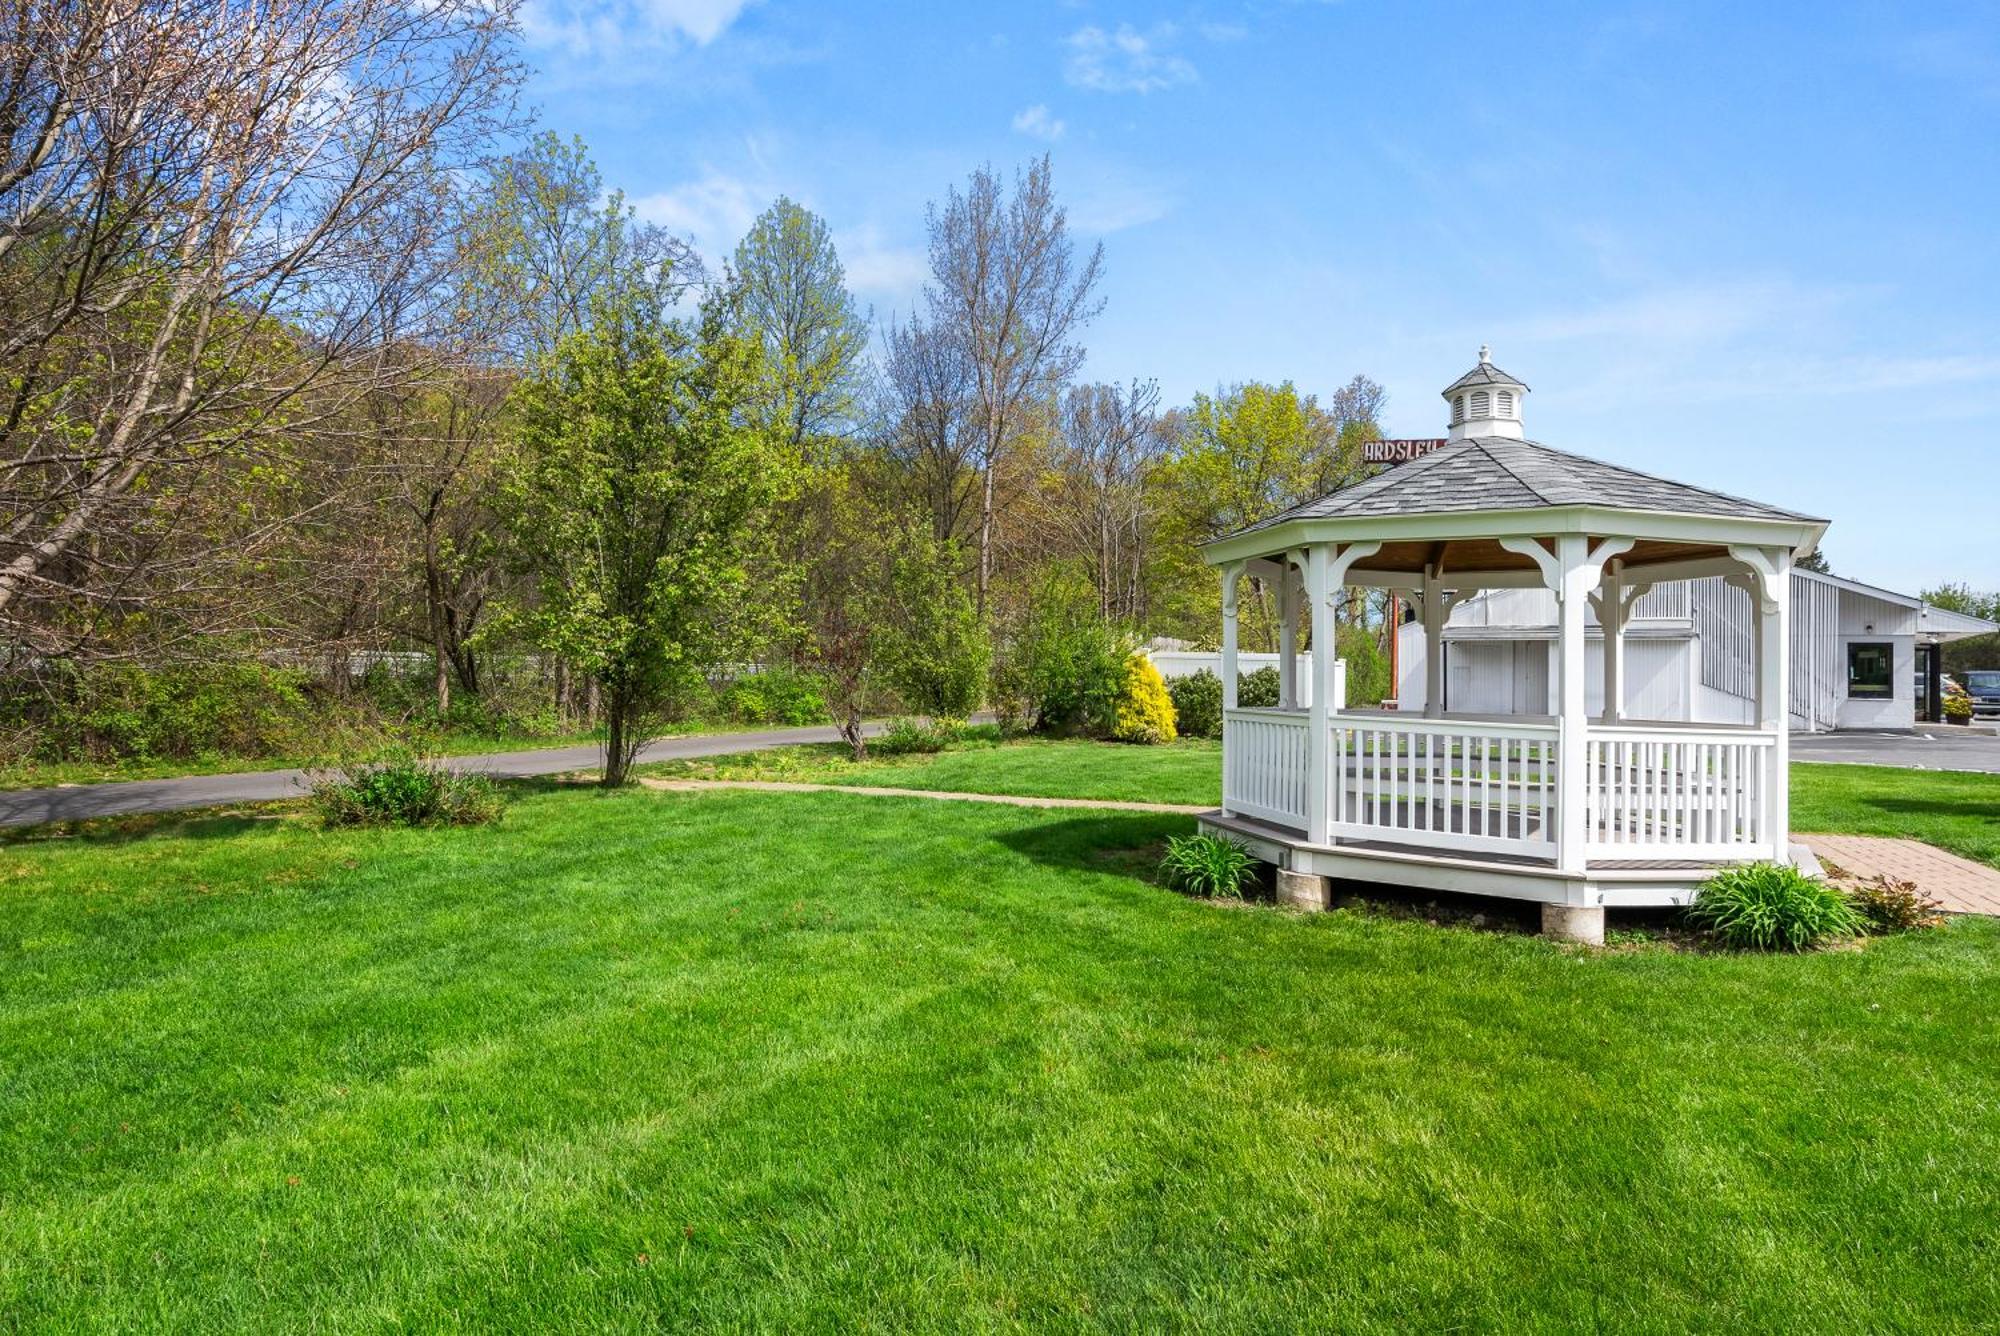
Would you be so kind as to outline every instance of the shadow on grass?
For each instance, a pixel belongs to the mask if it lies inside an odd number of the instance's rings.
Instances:
[[[124,814],[0,829],[0,847],[63,841],[112,847],[160,837],[199,840],[234,838],[256,830],[268,830],[303,811],[303,800],[287,799],[256,804],[169,812]]]
[[[2000,825],[2000,802],[1991,801],[1923,799],[1885,796],[1857,796],[1846,799],[1857,806],[1890,814],[1981,819]]]
[[[995,835],[995,841],[1037,863],[1066,869],[1127,876],[1157,882],[1157,870],[1169,837],[1192,832],[1194,818],[1181,815],[1107,812],[1103,815],[1076,817],[1053,821],[1029,821]]]

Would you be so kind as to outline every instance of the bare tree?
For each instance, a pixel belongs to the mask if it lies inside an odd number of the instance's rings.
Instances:
[[[381,288],[363,277],[386,234],[379,221],[478,156],[509,114],[518,72],[510,54],[514,4],[508,0],[22,0],[0,15],[0,369],[0,631],[59,649],[59,634],[31,618],[36,601],[136,600],[157,534],[177,530],[207,503],[202,472],[219,461],[256,457],[343,422],[360,397],[406,368],[382,353]],[[190,566],[172,591],[178,597],[199,580]]]
[[[928,519],[933,538],[940,543],[964,536],[978,513],[980,420],[973,373],[963,342],[917,318],[906,325],[891,325],[885,336],[883,403],[881,412],[884,451],[898,464],[915,504]]]
[[[1156,381],[1136,381],[1127,389],[1103,383],[1072,387],[1064,394],[1057,417],[1057,442],[1048,503],[1067,550],[1083,556],[1099,596],[1101,612],[1105,617],[1136,621],[1145,614],[1143,571],[1149,529],[1145,493],[1146,477],[1166,448],[1158,417],[1159,391]]]
[[[1055,200],[1049,159],[1045,156],[1016,178],[1010,195],[990,167],[974,171],[963,194],[953,188],[943,207],[927,210],[931,280],[925,290],[931,329],[949,334],[962,344],[979,410],[975,460],[981,487],[976,538],[978,608],[984,614],[993,570],[993,544],[1001,466],[1020,407],[1068,379],[1082,362],[1084,350],[1070,341],[1103,307],[1095,292],[1102,266],[1101,244],[1079,262],[1067,232],[1066,213]]]

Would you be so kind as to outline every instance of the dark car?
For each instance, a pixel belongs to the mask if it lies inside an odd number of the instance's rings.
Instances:
[[[1964,685],[1972,699],[1975,717],[1988,716],[2000,716],[2000,670],[1974,670],[1964,674]]]

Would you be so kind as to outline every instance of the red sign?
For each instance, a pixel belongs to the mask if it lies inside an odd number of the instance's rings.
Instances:
[[[1432,452],[1444,446],[1447,442],[1446,438],[1402,439],[1369,441],[1363,444],[1363,461],[1370,463],[1393,464],[1409,461]]]

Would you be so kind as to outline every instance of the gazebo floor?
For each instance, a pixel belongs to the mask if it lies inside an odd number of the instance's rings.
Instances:
[[[1217,809],[1196,818],[1205,830],[1234,837],[1261,860],[1291,872],[1415,889],[1485,895],[1583,907],[1675,906],[1688,903],[1698,885],[1725,863],[1669,860],[1601,860],[1590,863],[1582,873],[1564,872],[1546,861],[1519,855],[1454,851],[1380,841],[1312,845],[1303,831],[1242,815],[1225,815]]]

